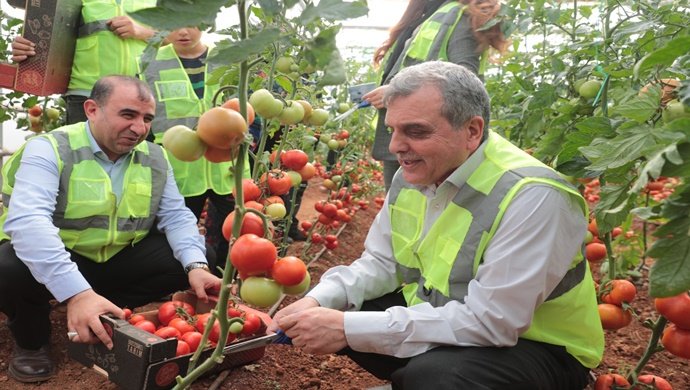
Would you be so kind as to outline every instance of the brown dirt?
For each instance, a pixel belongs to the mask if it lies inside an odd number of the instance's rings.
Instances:
[[[193,385],[192,389],[206,389],[214,385],[219,389],[288,390],[309,389],[356,390],[382,385],[386,383],[375,378],[344,357],[335,355],[315,356],[303,353],[299,349],[283,345],[271,345],[266,348],[265,356],[254,363],[202,378]],[[86,368],[68,358],[66,348],[68,342],[65,335],[65,305],[57,305],[50,316],[53,323],[52,347],[59,369],[57,376],[43,383],[26,385],[19,383],[8,377],[7,368],[12,347],[12,341],[6,326],[0,326],[0,389],[117,389],[118,387],[94,371]],[[325,270],[337,264],[345,264],[355,259],[362,250],[368,228],[376,213],[376,208],[372,201],[369,209],[359,211],[339,235],[340,246],[332,251],[326,251],[309,267],[313,284]],[[635,321],[629,327],[616,331],[606,331],[606,352],[604,360],[594,373],[599,374],[610,370],[623,371],[636,365],[646,346],[650,330],[642,326],[640,321]],[[659,375],[667,379],[677,390],[690,389],[690,362],[663,352],[655,354],[646,366],[643,372]],[[309,187],[305,194],[299,216],[301,220],[314,218],[313,203],[326,197],[324,189],[316,182]],[[655,317],[652,301],[648,298],[646,281],[638,284],[638,296],[632,305],[641,320]],[[301,256],[303,243],[294,243],[288,251]],[[320,252],[320,248],[313,248],[310,253]],[[283,304],[290,303],[294,298],[287,298]],[[0,314],[0,322],[5,320],[4,315]]]

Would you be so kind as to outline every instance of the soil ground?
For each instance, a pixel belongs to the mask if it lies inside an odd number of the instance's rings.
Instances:
[[[301,389],[350,390],[365,389],[386,384],[361,369],[345,357],[332,355],[318,356],[303,353],[299,349],[283,345],[271,345],[266,348],[264,358],[242,367],[238,367],[202,378],[193,385],[192,389],[206,389],[211,388],[229,390],[251,389],[256,390],[294,390]],[[52,352],[58,364],[58,374],[48,381],[38,384],[21,384],[8,377],[7,368],[12,347],[12,339],[5,325],[0,326],[0,389],[14,390],[37,389],[70,389],[74,390],[115,389],[119,388],[99,374],[68,358],[65,319],[65,305],[56,305],[50,317],[53,323]],[[651,331],[641,325],[642,320],[655,317],[652,300],[648,298],[646,282],[638,284],[638,296],[632,304],[641,321],[635,321],[629,326],[617,331],[606,331],[606,350],[604,361],[594,372],[598,374],[610,371],[623,371],[636,365],[646,346]],[[324,271],[332,266],[351,262],[361,253],[368,228],[377,211],[372,201],[371,208],[357,212],[352,221],[339,233],[340,246],[332,251],[324,251],[310,267],[312,283],[317,282]],[[655,353],[643,371],[667,378],[676,390],[690,389],[690,362],[664,352]],[[316,181],[311,183],[305,194],[299,216],[300,220],[312,220],[316,214],[312,204],[327,197],[325,191]],[[304,244],[298,242],[289,247],[289,253],[300,256]],[[282,304],[289,304],[295,298],[288,298]],[[0,323],[4,323],[5,317],[0,313]],[[319,252],[321,248],[315,248],[311,251]]]

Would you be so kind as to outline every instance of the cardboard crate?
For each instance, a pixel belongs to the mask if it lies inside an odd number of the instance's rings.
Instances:
[[[69,357],[107,376],[109,380],[126,389],[138,389],[149,390],[168,389],[174,386],[176,376],[186,374],[192,354],[175,357],[177,341],[173,339],[164,339],[135,327],[124,320],[101,316],[101,321],[113,340],[113,349],[109,350],[102,344],[89,345],[69,342],[68,347]],[[272,343],[269,337],[254,336],[233,341],[226,349],[223,362],[207,373],[211,373],[256,361],[264,356],[266,345]],[[182,292],[174,295],[172,300],[180,300],[188,302],[195,306],[196,313],[205,313],[215,306],[214,302],[197,301],[196,296],[190,292]],[[265,334],[266,324],[271,321],[269,315],[241,305],[241,309],[258,314],[262,319],[263,324],[258,334]],[[157,311],[141,312],[147,318],[157,323]],[[207,348],[201,355],[200,362],[211,356],[214,348]]]
[[[70,77],[81,11],[81,0],[26,0],[23,6],[25,13],[23,36],[36,44],[36,55],[16,65],[8,64],[0,64],[0,87],[12,89],[21,92],[42,96],[64,93],[67,89]],[[15,6],[22,5],[17,0],[10,3]]]

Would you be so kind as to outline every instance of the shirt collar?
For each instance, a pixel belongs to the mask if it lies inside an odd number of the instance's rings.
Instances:
[[[450,174],[438,187],[434,184],[423,186],[416,186],[422,193],[435,193],[437,189],[445,186],[452,185],[458,188],[462,187],[470,176],[479,166],[484,159],[484,150],[488,141],[483,141],[470,157],[465,161]]]

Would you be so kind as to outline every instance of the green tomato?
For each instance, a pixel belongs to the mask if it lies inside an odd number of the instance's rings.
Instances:
[[[686,118],[690,118],[690,108],[684,106],[684,104],[674,99],[668,103],[666,107],[663,111],[662,116],[664,123],[669,123],[677,119]]]
[[[249,102],[252,106],[257,114],[266,118],[272,118],[279,114],[282,109],[282,102],[274,98],[272,94],[268,90],[264,89],[260,89],[252,93],[252,94],[249,98]],[[277,100],[280,104],[280,110],[277,110],[276,103]]]
[[[597,80],[588,80],[581,85],[578,91],[581,96],[586,99],[590,99],[595,97],[598,93],[601,87],[602,83]]]
[[[342,180],[342,176],[340,175],[335,175],[331,176],[331,179],[334,183],[339,184]]]
[[[331,150],[337,150],[340,146],[340,145],[339,141],[334,139],[330,139],[327,143],[328,148]]]
[[[302,120],[305,114],[305,111],[303,105],[297,102],[293,101],[288,101],[286,105],[278,116],[279,121],[283,124],[288,125],[296,124]]]
[[[302,181],[302,176],[297,172],[292,170],[288,170],[287,173],[291,180],[292,186],[296,187],[300,185]]]
[[[266,206],[264,210],[265,214],[272,220],[278,220],[284,218],[287,213],[285,205],[281,203],[277,202],[276,203],[272,203]]]
[[[236,321],[229,325],[229,332],[233,334],[237,334],[241,333],[243,329],[243,325],[241,322],[237,321]]]
[[[275,65],[276,69],[277,70],[282,73],[290,73],[293,65],[296,65],[294,61],[291,57],[284,56],[278,58]]]
[[[259,307],[269,307],[275,304],[279,300],[282,293],[282,286],[277,283],[273,280],[265,277],[251,276],[244,280],[240,289],[240,297],[247,303]]]
[[[310,125],[317,126],[322,126],[328,121],[329,115],[328,111],[324,109],[314,109],[311,114],[308,118],[308,122]]]
[[[164,132],[162,142],[164,148],[176,158],[179,160],[188,162],[195,161],[202,157],[206,151],[207,147],[205,143],[199,138],[197,132],[194,131],[183,125],[175,125]]]
[[[311,282],[311,278],[309,272],[307,272],[303,280],[299,284],[291,286],[283,286],[283,293],[291,295],[298,295],[306,292],[309,287]]]
[[[51,107],[46,109],[46,114],[47,118],[51,121],[57,121],[60,117],[60,111],[57,109],[53,107]]]
[[[350,105],[347,103],[340,103],[337,108],[338,113],[344,113],[350,109]]]

